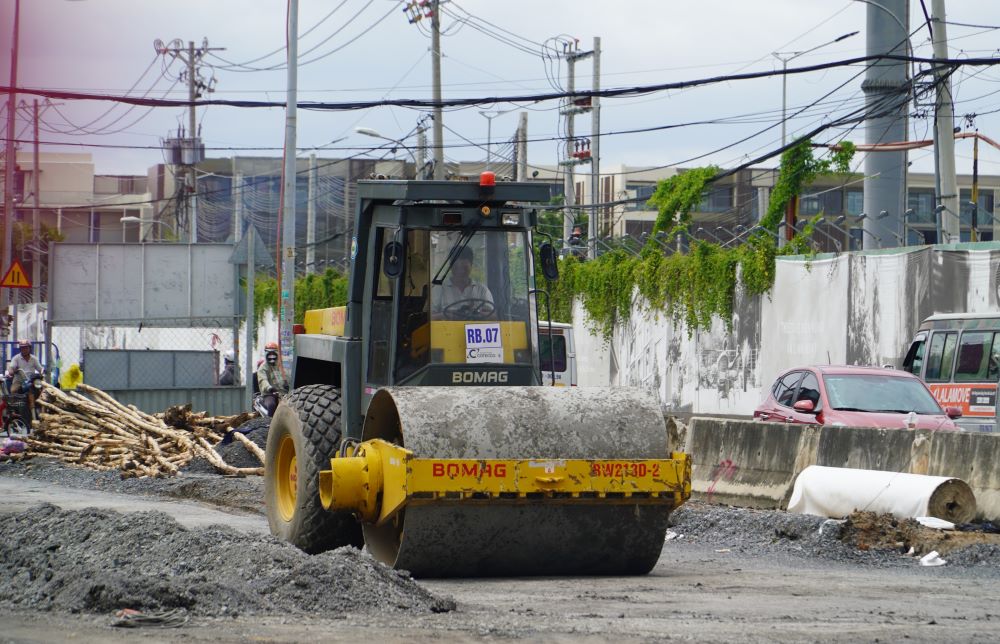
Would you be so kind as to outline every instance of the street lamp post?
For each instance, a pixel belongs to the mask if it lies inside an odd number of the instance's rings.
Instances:
[[[492,120],[497,117],[511,112],[516,110],[512,109],[510,110],[480,110],[479,114],[486,118],[488,123],[487,134],[487,152],[486,169],[488,172],[491,168],[491,132]]]
[[[832,40],[806,50],[791,52],[771,52],[773,56],[782,62],[782,118],[781,122],[782,142],[783,147],[786,143],[786,122],[787,100],[787,63],[792,60],[806,54],[857,35],[860,31],[854,31],[840,36]]]
[[[412,149],[401,140],[391,138],[383,135],[374,129],[365,127],[356,127],[354,132],[370,137],[382,139],[393,143],[406,150],[413,160],[414,166],[414,178],[417,178],[417,175],[421,169],[416,167],[417,165],[417,161],[416,156]],[[395,153],[395,148],[392,148],[393,153]]]

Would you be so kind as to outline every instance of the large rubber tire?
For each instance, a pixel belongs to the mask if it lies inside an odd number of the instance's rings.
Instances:
[[[319,494],[319,471],[329,469],[330,459],[341,446],[341,406],[339,389],[326,385],[310,385],[295,390],[283,398],[272,418],[268,436],[265,463],[265,506],[271,533],[311,554],[349,545],[360,548],[363,544],[361,526],[351,514],[329,512],[322,507]]]

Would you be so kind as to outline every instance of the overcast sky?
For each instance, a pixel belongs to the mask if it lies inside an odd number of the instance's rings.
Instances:
[[[722,0],[597,2],[593,0],[460,0],[443,5],[442,74],[445,99],[545,93],[566,82],[566,64],[542,58],[542,44],[559,35],[579,38],[581,49],[590,49],[595,36],[602,37],[601,86],[609,88],[690,80],[737,72],[781,69],[772,51],[791,53],[821,47],[790,62],[791,67],[865,55],[865,5],[857,0]],[[216,81],[212,98],[284,101],[285,71],[239,71],[231,65],[256,59],[284,47],[285,1],[268,0],[21,0],[19,87],[186,99],[181,62],[155,54],[153,40],[193,42],[226,49],[204,59],[201,74]],[[774,77],[629,98],[604,99],[601,120],[603,165],[717,164],[730,167],[780,145],[781,78]],[[390,98],[429,98],[431,73],[429,23],[409,24],[399,0],[300,0],[299,101],[354,101]],[[99,173],[141,174],[163,158],[158,150],[114,146],[155,146],[187,119],[183,108],[132,108],[104,103],[58,101],[43,114],[41,139],[110,147],[58,147],[46,144],[44,150],[91,151]],[[410,136],[423,112],[404,108],[375,108],[341,112],[299,111],[298,147],[323,147],[319,156],[347,156],[381,144],[353,130],[362,125],[394,138]],[[532,140],[560,136],[556,102],[531,104],[500,103],[446,111],[444,119],[448,160],[483,160],[488,120],[480,112],[512,111],[492,118],[492,138],[496,151],[513,136],[519,111],[527,109]],[[209,156],[280,155],[284,129],[283,109],[199,108],[198,117]],[[860,107],[862,68],[852,66],[788,78],[788,113],[834,93],[788,125],[790,135]],[[948,21],[984,27],[948,25],[952,57],[998,57],[1000,14],[1000,1],[948,0]],[[974,126],[1000,140],[1000,114],[984,114],[1000,107],[1000,68],[965,68],[955,75],[956,114],[979,113]],[[14,0],[0,0],[0,78],[7,79]],[[919,0],[910,5],[911,42],[917,55],[931,55]],[[529,163],[550,165],[557,160],[557,142],[540,140],[529,145]],[[1000,174],[1000,151],[983,148],[981,172]],[[723,122],[632,134],[616,132],[708,119]],[[971,141],[956,143],[959,172],[971,172]],[[910,153],[914,169],[932,171],[932,154],[927,150]],[[910,138],[931,137],[928,120],[911,119]],[[578,64],[577,87],[591,87],[591,61]],[[254,67],[282,66],[282,51],[249,64]],[[577,132],[586,135],[590,130],[589,116],[578,119]],[[861,128],[838,134],[861,143]],[[29,122],[21,121],[18,138],[30,138]],[[820,46],[854,30],[862,33],[837,43]],[[833,130],[818,137],[825,141],[839,138]],[[384,149],[371,156],[392,155]]]

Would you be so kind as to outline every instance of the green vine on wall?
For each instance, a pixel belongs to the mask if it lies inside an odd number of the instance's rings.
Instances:
[[[565,257],[560,263],[560,280],[548,286],[552,299],[553,319],[571,321],[574,297],[580,300],[594,330],[609,340],[617,320],[628,318],[631,309],[633,292],[637,289],[651,311],[661,311],[685,323],[689,332],[709,328],[715,317],[730,325],[738,275],[747,294],[761,294],[769,291],[774,282],[776,257],[780,254],[812,254],[809,238],[820,215],[814,218],[780,250],[777,243],[778,230],[788,204],[822,173],[847,173],[856,147],[845,141],[828,158],[814,158],[811,141],[803,141],[783,153],[778,179],[772,189],[767,213],[741,244],[732,248],[692,238],[688,254],[665,254],[658,237],[662,231],[669,241],[688,232],[692,211],[699,203],[711,183],[719,178],[719,168],[712,166],[690,170],[661,181],[647,205],[657,207],[658,213],[652,234],[638,256],[619,249],[603,254],[594,260],[583,262],[573,257]]]
[[[295,306],[294,323],[302,323],[306,310],[317,309],[346,305],[348,289],[348,276],[329,268],[322,273],[306,275],[295,280]],[[254,285],[254,301],[255,321],[259,325],[266,310],[278,311],[279,287],[276,278],[257,275]]]

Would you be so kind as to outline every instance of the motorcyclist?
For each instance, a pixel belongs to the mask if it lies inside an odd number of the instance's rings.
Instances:
[[[44,371],[38,359],[31,354],[32,343],[24,338],[18,341],[19,354],[14,356],[10,362],[7,371],[7,375],[11,380],[10,390],[12,394],[26,394],[28,401],[28,410],[35,410],[35,404],[34,392],[31,386],[34,376],[44,376]]]
[[[279,363],[279,348],[276,342],[268,342],[265,347],[265,360],[258,369],[257,374],[258,386],[262,396],[262,403],[270,416],[272,416],[277,406],[279,396],[289,393],[289,383]]]
[[[226,386],[231,386],[235,384],[235,351],[231,349],[225,352],[224,357],[224,366],[219,377],[219,385]]]

